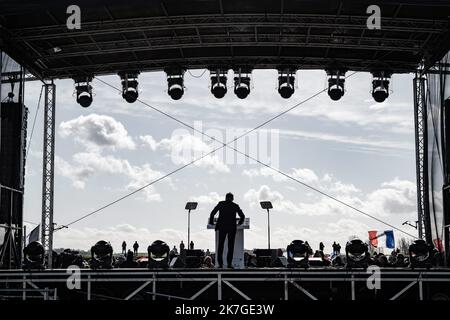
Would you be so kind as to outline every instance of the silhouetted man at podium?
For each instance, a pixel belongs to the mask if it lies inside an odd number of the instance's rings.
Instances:
[[[215,228],[219,233],[219,241],[217,251],[217,259],[219,268],[223,268],[223,258],[224,242],[228,235],[227,267],[232,268],[234,245],[236,233],[236,214],[238,214],[240,218],[238,224],[240,225],[244,222],[245,216],[239,206],[233,202],[234,198],[233,193],[226,193],[226,201],[220,201],[212,211],[210,215],[209,223],[214,225],[214,217],[217,212],[219,213]]]

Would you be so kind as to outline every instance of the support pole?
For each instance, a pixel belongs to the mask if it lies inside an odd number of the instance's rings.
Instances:
[[[270,213],[269,209],[267,209],[268,225],[268,249],[270,249]]]
[[[428,139],[426,92],[426,78],[418,71],[413,81],[414,87],[414,111],[415,133],[416,159],[417,200],[418,216],[418,235],[420,239],[423,239],[430,243],[432,242],[430,222],[429,198],[428,163]]]
[[[191,209],[189,209],[188,212],[188,240],[187,244],[189,250],[190,248],[190,217]]]
[[[44,128],[43,151],[43,165],[42,188],[42,210],[41,233],[41,241],[47,253],[47,267],[51,269],[52,267],[53,232],[53,220],[54,186],[54,164],[55,142],[55,104],[56,88],[53,82],[44,84],[45,95],[44,108]]]

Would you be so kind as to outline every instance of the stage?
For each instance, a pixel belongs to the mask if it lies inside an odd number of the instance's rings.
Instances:
[[[154,300],[332,300],[450,300],[450,269],[438,269],[380,268],[379,289],[372,272],[361,269],[348,270],[343,268],[312,268],[307,270],[301,269],[273,268],[253,268],[240,270],[214,269],[116,269],[96,271],[88,269],[78,269],[79,273],[74,273],[69,270],[61,269],[37,271],[9,270],[0,270],[0,299],[28,300]]]

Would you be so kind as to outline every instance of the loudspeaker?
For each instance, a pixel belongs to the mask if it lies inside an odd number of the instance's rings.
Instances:
[[[8,103],[1,103],[1,121],[0,144],[0,184],[5,187],[1,188],[0,211],[0,223],[13,224],[21,227],[23,216],[23,194],[12,191],[10,189],[23,190],[24,182],[26,127],[27,112],[25,107],[20,103]]]

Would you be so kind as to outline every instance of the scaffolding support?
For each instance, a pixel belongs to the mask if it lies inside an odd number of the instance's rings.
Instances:
[[[414,91],[414,111],[415,133],[416,163],[417,197],[418,221],[417,225],[419,238],[431,243],[432,242],[429,223],[429,212],[428,167],[428,158],[427,154],[428,150],[427,119],[426,88],[426,78],[419,72],[417,72],[415,78],[413,79]]]
[[[52,268],[53,231],[54,226],[53,221],[54,185],[54,162],[55,140],[55,108],[56,88],[53,81],[50,83],[45,83],[44,86],[45,94],[44,109],[44,128],[43,151],[43,166],[42,189],[42,210],[41,233],[41,241],[47,253],[47,267]]]

